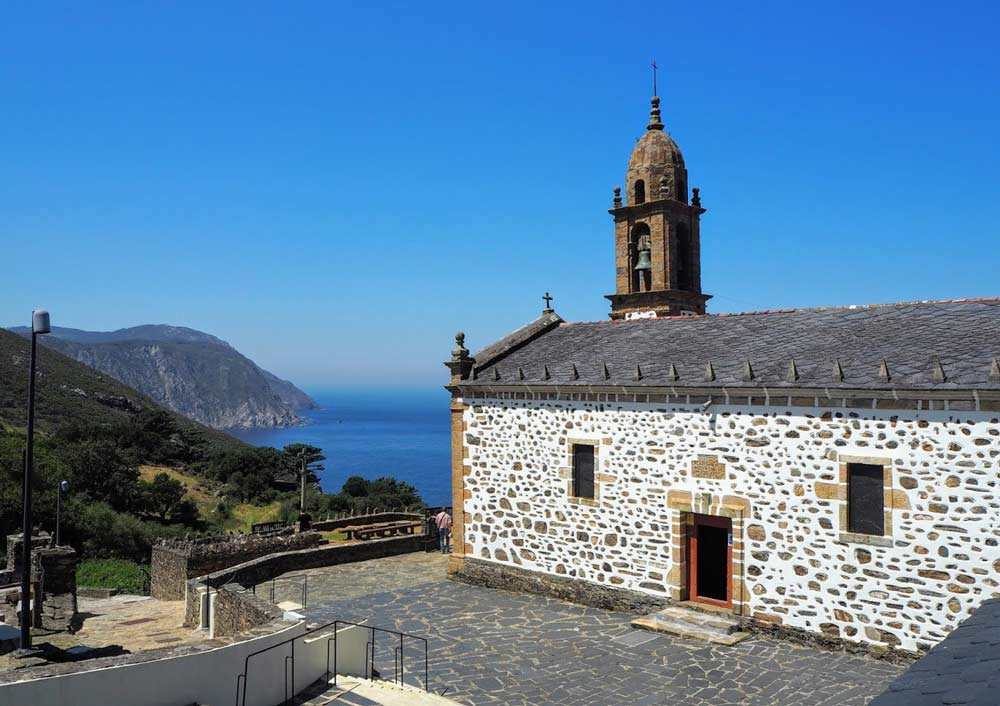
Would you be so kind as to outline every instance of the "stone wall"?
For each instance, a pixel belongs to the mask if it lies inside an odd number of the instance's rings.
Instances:
[[[237,536],[177,541],[165,541],[153,547],[151,563],[151,596],[158,600],[183,600],[185,596],[185,582],[192,577],[203,575],[243,563],[249,560],[277,552],[291,551],[318,546],[321,538],[317,531],[294,534],[289,530],[282,534],[267,536],[241,535]]]
[[[340,529],[345,527],[395,521],[414,520],[423,521],[424,517],[422,513],[387,512],[317,521],[312,523],[312,529],[318,531],[330,531]]]
[[[631,590],[539,572],[531,571],[516,567],[466,557],[459,571],[452,572],[451,576],[465,583],[498,589],[537,594],[606,610],[623,611],[642,614],[662,609],[670,602],[667,598]]]
[[[716,405],[706,412],[694,405],[549,401],[477,401],[464,411],[465,553],[481,561],[646,594],[658,600],[686,598],[685,523],[691,512],[733,517],[734,609],[745,617],[822,635],[909,650],[925,649],[940,640],[987,597],[999,595],[1000,549],[1000,419],[996,413],[733,406]],[[850,535],[846,526],[846,463],[878,463],[885,469],[886,537]],[[568,495],[570,444],[594,444],[598,449],[595,477],[600,493],[595,504],[572,502]]]
[[[408,535],[348,544],[333,544],[301,550],[277,553],[262,557],[209,574],[188,580],[187,602],[185,612],[185,625],[194,626],[198,623],[199,612],[198,593],[206,586],[217,588],[232,583],[247,587],[264,582],[290,572],[386,557],[423,550],[423,535]]]
[[[284,612],[276,606],[238,585],[229,584],[219,588],[215,595],[213,637],[220,637],[240,634],[273,621],[282,619]]]

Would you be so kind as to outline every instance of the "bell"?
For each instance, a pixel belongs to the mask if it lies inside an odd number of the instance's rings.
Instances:
[[[647,271],[651,270],[650,250],[647,248],[638,250],[638,254],[637,263],[633,270],[637,271]]]

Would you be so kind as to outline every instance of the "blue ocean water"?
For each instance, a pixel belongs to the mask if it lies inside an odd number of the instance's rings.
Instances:
[[[381,476],[393,476],[414,485],[426,503],[432,505],[450,505],[450,458],[449,395],[444,389],[344,389],[306,390],[321,405],[318,410],[300,413],[308,422],[304,426],[271,430],[234,431],[233,435],[255,445],[281,447],[293,443],[306,443],[322,448],[327,458],[320,480],[325,492],[338,492],[346,479],[353,474],[372,479]]]

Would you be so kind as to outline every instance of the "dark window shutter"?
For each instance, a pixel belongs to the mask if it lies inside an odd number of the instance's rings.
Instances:
[[[884,498],[883,467],[878,465],[864,464],[848,464],[849,486],[848,490],[849,506],[849,531],[856,533],[880,536],[884,534]]]
[[[575,497],[594,499],[594,445],[573,445],[573,493]]]

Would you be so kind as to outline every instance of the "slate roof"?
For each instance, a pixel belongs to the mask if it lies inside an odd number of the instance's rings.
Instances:
[[[546,386],[661,386],[711,388],[832,388],[867,389],[1000,390],[1000,298],[895,304],[568,324],[550,313],[476,354],[475,377],[462,385],[477,386],[515,385]]]
[[[1000,599],[993,599],[982,604],[973,615],[892,683],[888,690],[870,702],[869,706],[995,706],[1000,705]]]

